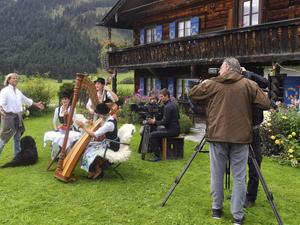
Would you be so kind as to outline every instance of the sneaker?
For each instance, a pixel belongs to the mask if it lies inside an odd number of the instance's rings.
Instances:
[[[212,209],[212,218],[217,219],[221,219],[223,212],[223,210],[221,209]]]
[[[233,225],[242,225],[244,220],[244,216],[242,219],[237,219],[233,218]]]
[[[255,205],[255,201],[247,200],[247,198],[244,204],[244,208],[250,208],[254,206]]]

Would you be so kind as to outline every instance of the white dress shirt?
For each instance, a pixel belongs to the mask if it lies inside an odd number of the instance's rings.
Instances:
[[[98,137],[99,137],[109,132],[112,132],[113,131],[115,127],[113,122],[111,121],[107,121],[109,120],[113,120],[115,119],[111,116],[109,116],[106,120],[106,121],[99,129],[94,132],[95,136]]]
[[[21,91],[15,87],[14,88],[13,86],[9,84],[1,90],[0,95],[0,105],[6,113],[19,113],[23,111],[22,105],[25,105],[30,106],[33,104],[33,100],[29,98],[28,98],[24,95],[23,95]]]

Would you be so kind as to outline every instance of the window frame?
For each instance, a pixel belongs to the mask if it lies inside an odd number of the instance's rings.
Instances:
[[[258,0],[258,11],[254,13],[252,12],[253,0],[239,0],[239,26],[242,27],[254,26],[260,24],[261,24],[262,20],[262,1],[264,0]],[[248,14],[244,14],[244,3],[249,1],[250,3],[250,10]],[[257,24],[253,24],[253,17],[254,15],[258,15],[258,20]],[[244,20],[245,16],[249,16],[249,23],[248,25],[244,25]]]
[[[191,33],[192,33],[191,18],[187,19],[185,19],[177,21],[176,22],[176,37],[178,38],[182,38],[192,36]],[[179,24],[182,23],[183,23],[183,29],[179,30]],[[180,36],[180,31],[183,31],[183,36]],[[185,26],[187,25],[187,22],[189,22],[189,27]],[[187,32],[187,31],[189,31],[188,35]]]
[[[152,27],[146,27],[145,30],[145,44],[147,44],[151,43],[156,42],[156,27],[154,26],[150,26]],[[149,40],[148,31],[149,31],[152,33],[150,34],[151,38],[149,42]]]

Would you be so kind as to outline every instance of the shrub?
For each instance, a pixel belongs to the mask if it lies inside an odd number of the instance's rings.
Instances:
[[[131,111],[130,106],[130,104],[123,104],[120,110],[119,115],[119,119],[120,123],[131,123],[136,124],[141,122],[141,121],[139,113]]]
[[[191,128],[193,125],[193,124],[190,118],[184,113],[180,112],[180,118],[179,122],[180,126],[180,132],[186,134],[188,134],[189,133]]]
[[[127,77],[125,78],[118,83],[120,84],[134,84],[134,78],[132,77]]]
[[[54,96],[54,94],[51,90],[49,85],[47,85],[47,82],[45,78],[40,76],[34,76],[30,78],[29,78],[23,83],[21,88],[24,95],[30,98],[35,102],[37,102],[42,101],[45,107],[45,110],[41,110],[34,108],[36,107],[31,107],[29,108],[30,114],[35,116],[40,115],[44,112],[47,112],[48,107],[52,96]]]
[[[288,164],[294,167],[299,166],[300,156],[300,147],[299,143],[300,131],[300,113],[297,109],[293,108],[286,109],[286,108],[281,107],[276,111],[271,112],[270,115],[266,116],[265,122],[261,125],[261,135],[263,147],[263,155],[271,155],[275,158],[282,164]]]
[[[133,89],[128,87],[123,87],[119,85],[117,87],[117,93],[119,97],[123,97],[127,98],[126,97],[128,98],[128,96],[132,96],[133,94]]]

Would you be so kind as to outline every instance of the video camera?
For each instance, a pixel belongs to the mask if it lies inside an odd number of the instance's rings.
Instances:
[[[143,120],[143,122],[150,118],[155,118],[159,121],[162,117],[162,107],[159,103],[155,102],[150,102],[148,103],[134,103],[130,105],[130,110],[133,112],[137,112],[140,116],[142,122]]]

